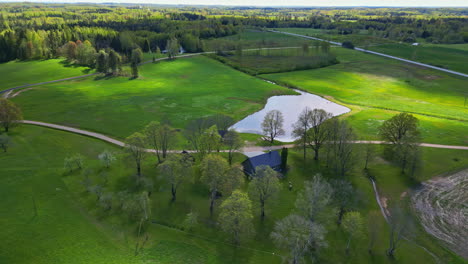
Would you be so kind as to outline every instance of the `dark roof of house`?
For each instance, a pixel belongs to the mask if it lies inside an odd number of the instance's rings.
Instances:
[[[250,160],[252,167],[255,168],[258,166],[263,165],[267,165],[271,167],[275,167],[281,165],[281,158],[280,154],[276,151],[270,151],[270,152],[256,156],[250,158],[247,160]]]

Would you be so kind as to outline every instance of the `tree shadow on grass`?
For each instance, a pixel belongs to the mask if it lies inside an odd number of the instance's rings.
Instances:
[[[70,68],[78,68],[87,67],[87,68],[82,70],[83,73],[88,74],[92,71],[92,68],[89,68],[88,66],[76,64],[66,60],[63,60],[59,62],[63,67]]]

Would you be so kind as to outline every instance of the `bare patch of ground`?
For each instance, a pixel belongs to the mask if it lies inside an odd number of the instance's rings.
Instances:
[[[414,207],[418,213],[421,223],[427,232],[442,241],[449,248],[466,259],[468,259],[468,174],[468,170],[465,170],[444,178],[439,177],[423,183],[421,188],[412,194],[412,202]]]

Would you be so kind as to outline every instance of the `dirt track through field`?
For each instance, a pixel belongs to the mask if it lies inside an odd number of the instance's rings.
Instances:
[[[43,122],[27,120],[23,120],[22,123],[27,124],[46,127],[69,132],[73,133],[87,136],[102,140],[107,142],[121,147],[125,145],[125,143],[116,139],[110,137],[103,134],[98,133],[76,128],[72,127],[66,126]],[[284,148],[282,147],[290,148],[294,147],[294,144],[286,144],[284,145],[272,146],[268,147],[258,146],[252,146],[243,148],[240,152],[257,152],[274,150],[278,150]],[[468,146],[441,145],[437,144],[425,143],[421,143],[420,146],[425,147],[438,148],[449,149],[453,149],[468,150]],[[352,143],[361,144],[388,144],[387,142],[381,141],[368,141],[359,140],[355,141],[352,141]],[[151,149],[147,149],[148,152],[155,152]],[[181,150],[172,150],[176,152]]]

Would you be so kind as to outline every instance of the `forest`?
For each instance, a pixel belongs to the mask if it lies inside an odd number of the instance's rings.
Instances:
[[[370,36],[411,43],[421,39],[429,43],[468,43],[468,29],[465,9],[436,8],[432,9],[390,9],[382,8],[332,9],[312,9],[308,8],[286,9],[265,8],[191,7],[175,8],[151,5],[74,5],[10,3],[0,5],[0,63],[17,59],[23,60],[55,58],[61,55],[60,48],[70,41],[88,41],[96,51],[103,49],[112,49],[124,55],[130,56],[132,50],[137,47],[146,52],[166,49],[167,41],[176,38],[187,52],[207,51],[206,40],[235,34],[247,27],[266,28],[290,27],[309,28],[327,30],[330,34],[349,35],[363,31]]]

